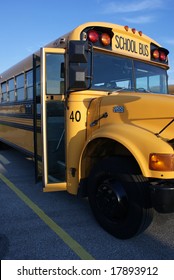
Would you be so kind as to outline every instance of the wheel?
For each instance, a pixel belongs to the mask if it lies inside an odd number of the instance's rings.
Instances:
[[[138,234],[146,229],[152,221],[153,215],[153,211],[150,204],[150,195],[147,180],[140,174],[139,169],[134,160],[122,157],[116,157],[102,160],[93,168],[88,181],[88,199],[93,212],[96,219],[103,228],[111,234],[120,239],[128,239]]]

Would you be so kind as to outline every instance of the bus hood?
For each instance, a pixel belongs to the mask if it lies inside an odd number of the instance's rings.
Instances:
[[[110,94],[110,95],[96,99],[92,102],[90,107],[88,111],[92,113],[90,119],[90,127],[100,126],[107,125],[112,123],[119,124],[123,123],[138,127],[145,130],[157,135],[163,138],[167,141],[174,138],[174,122],[171,121],[174,119],[174,96],[170,95],[166,95],[149,93],[135,93],[129,92],[125,93],[121,92],[114,92]]]

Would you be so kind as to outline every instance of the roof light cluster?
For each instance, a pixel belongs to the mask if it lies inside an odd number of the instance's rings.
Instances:
[[[156,49],[152,51],[152,59],[163,62],[166,62],[167,60],[167,53],[165,51],[158,49]]]
[[[87,34],[87,37],[89,41],[93,43],[93,44],[98,43],[105,47],[108,46],[112,45],[111,44],[111,37],[108,33],[104,32],[100,32],[93,29],[90,29]]]
[[[134,28],[131,28],[132,33],[135,34],[136,32],[136,30],[141,37],[143,34],[143,32],[142,31],[138,31]],[[129,26],[125,25],[127,26],[124,26],[124,29],[127,31],[129,31]]]
[[[165,64],[168,64],[168,57],[169,51],[166,49],[153,43],[152,42],[150,47],[151,49],[151,60],[153,60],[153,61]]]

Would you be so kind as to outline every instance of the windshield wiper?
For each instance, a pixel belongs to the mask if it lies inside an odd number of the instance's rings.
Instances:
[[[108,94],[109,95],[113,93],[122,91],[127,90],[129,89],[124,87],[123,88],[119,88],[112,91],[109,91]]]
[[[142,92],[146,93],[150,93],[152,91],[147,90],[144,88],[140,88],[134,89],[136,88],[131,88],[121,87],[123,88],[119,88],[112,91],[109,91],[108,94],[109,95],[116,92],[125,91],[125,90],[128,91]]]
[[[138,92],[142,92],[149,93],[152,91],[147,90],[144,88],[138,88],[134,91]]]

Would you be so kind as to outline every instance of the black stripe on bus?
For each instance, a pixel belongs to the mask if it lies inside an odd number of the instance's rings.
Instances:
[[[0,116],[11,117],[18,118],[22,118],[20,119],[24,118],[33,120],[33,114],[18,113],[0,113]],[[41,119],[41,115],[39,115],[41,114],[37,115],[37,119],[40,120]]]
[[[15,105],[26,105],[30,104],[33,105],[33,100],[26,100],[22,101],[5,101],[4,103],[4,101],[0,103],[0,107],[4,107],[8,106],[15,107]]]
[[[28,114],[28,115],[24,113],[0,113],[0,116],[10,117],[17,118],[24,118],[33,120],[33,115],[29,114],[31,115]]]
[[[21,124],[12,122],[4,121],[0,120],[0,125],[4,125],[9,126],[15,128],[17,128],[29,131],[33,131],[33,126]],[[37,127],[37,132],[41,132],[41,128],[39,127]]]

